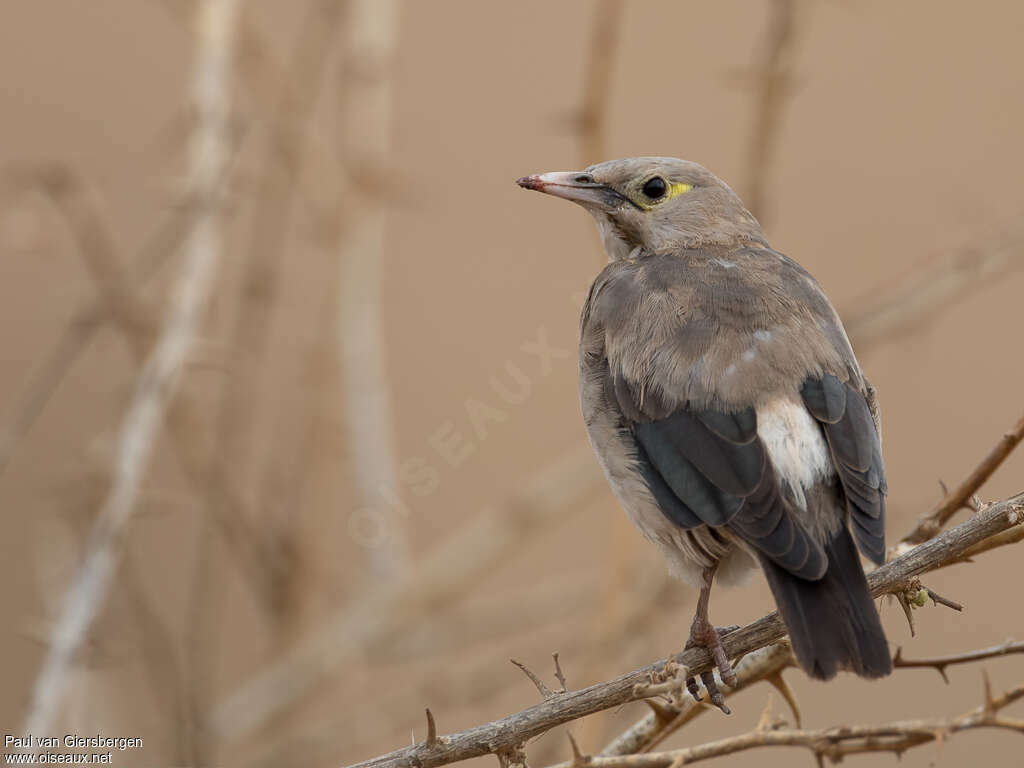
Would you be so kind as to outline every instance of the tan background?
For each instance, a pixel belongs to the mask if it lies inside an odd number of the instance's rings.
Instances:
[[[214,530],[200,525],[202,492],[185,481],[174,451],[163,442],[148,476],[116,583],[76,668],[58,730],[145,738],[145,752],[115,757],[115,764],[341,765],[424,738],[423,706],[431,706],[443,732],[462,729],[532,704],[537,692],[506,660],[513,655],[549,678],[549,653],[558,649],[571,686],[590,684],[678,650],[689,623],[693,593],[664,579],[661,561],[630,527],[603,483],[584,493],[440,600],[398,604],[402,628],[349,658],[288,713],[233,741],[197,739],[195,729],[229,693],[359,600],[389,588],[351,532],[353,457],[337,371],[334,294],[344,242],[318,230],[312,208],[389,204],[381,302],[397,458],[431,474],[430,488],[403,486],[409,516],[388,516],[409,547],[391,588],[402,591],[428,577],[422,566],[474,518],[504,509],[543,470],[585,440],[576,400],[574,352],[579,296],[602,263],[589,217],[576,208],[516,189],[516,176],[633,154],[672,154],[699,161],[744,192],[756,97],[744,76],[757,61],[771,6],[762,2],[627,2],[610,86],[605,157],[584,158],[571,118],[580,105],[595,3],[407,1],[401,7],[393,102],[394,147],[384,164],[341,152],[341,89],[349,72],[333,42],[321,84],[290,83],[314,93],[316,109],[298,144],[306,166],[294,186],[273,159],[271,135],[292,117],[279,98],[283,73],[326,14],[319,3],[263,1],[249,5],[234,100],[240,158],[233,184],[227,252],[207,325],[191,360],[184,388],[204,414],[200,443],[214,447],[241,279],[255,253],[275,264],[267,300],[266,352],[242,387],[248,397],[239,451],[221,458],[258,535],[289,542],[293,553],[282,604],[267,610]],[[1003,248],[1011,265],[897,336],[874,341],[858,353],[882,397],[893,540],[942,495],[937,481],[957,482],[1020,414],[1024,363],[1020,339],[1023,152],[1024,12],[1018,3],[888,2],[801,3],[792,60],[795,87],[782,113],[762,218],[771,242],[816,274],[844,316],[855,317],[892,286],[940,275],[954,262]],[[172,254],[143,294],[158,309],[178,263],[160,233],[179,194],[189,116],[186,97],[192,50],[190,6],[166,0],[7,3],[0,26],[0,168],[43,162],[67,166],[90,188],[124,263],[145,257],[147,242]],[[131,396],[136,367],[121,334],[107,326],[89,343],[0,477],[2,592],[0,729],[18,733],[48,631],[105,488],[121,414]],[[57,209],[25,185],[5,181],[0,206],[0,412],[7,425],[36,369],[96,289]],[[930,607],[917,612],[918,638],[911,640],[898,606],[882,608],[890,641],[915,658],[1023,638],[1020,552],[1005,550],[930,577],[929,585],[968,606],[963,615]],[[823,686],[788,671],[810,727],[958,713],[980,702],[979,669],[953,668],[949,688],[931,671],[907,670],[874,685],[845,677]],[[1021,738],[1005,732],[974,732],[906,754],[904,765],[1020,765]],[[733,717],[704,716],[670,743],[695,744],[749,729],[772,693],[762,685],[736,698]],[[772,605],[766,585],[757,577],[745,588],[714,597],[711,614],[720,624],[753,620]],[[637,704],[572,727],[584,748],[592,751],[645,709]],[[986,500],[1021,490],[1024,454],[1017,454],[984,490]],[[811,760],[793,749],[737,754],[720,765],[764,766]],[[534,765],[569,756],[561,728],[530,745]],[[526,376],[529,392],[515,405],[501,400],[489,380],[510,381],[509,364]],[[465,460],[453,468],[434,445],[446,430],[467,442]],[[1024,659],[986,663],[999,689],[1019,682]],[[549,371],[526,349],[541,331],[560,352]],[[482,438],[470,419],[482,402],[492,409]],[[356,181],[339,197],[346,171]]]

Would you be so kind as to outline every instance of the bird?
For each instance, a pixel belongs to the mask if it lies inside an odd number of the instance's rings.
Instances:
[[[686,648],[705,647],[726,685],[738,682],[721,640],[736,627],[715,627],[708,616],[712,583],[737,584],[761,567],[801,668],[814,679],[831,680],[841,669],[869,679],[885,676],[893,669],[888,644],[857,551],[877,565],[885,561],[885,480],[877,392],[862,372],[838,314],[815,278],[795,261],[770,246],[758,222],[727,184],[698,163],[667,157],[634,157],[600,163],[579,171],[536,174],[519,178],[519,186],[576,202],[594,217],[608,261],[591,285],[580,316],[579,395],[587,435],[615,495],[638,530],[661,550],[671,572],[700,590]],[[712,670],[699,676],[712,703],[730,713]],[[695,676],[685,682],[694,699],[702,698]]]

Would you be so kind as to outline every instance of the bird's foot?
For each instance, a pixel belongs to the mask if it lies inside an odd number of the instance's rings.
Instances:
[[[738,682],[735,672],[725,653],[722,643],[722,638],[739,628],[738,625],[718,628],[698,615],[693,621],[689,638],[684,648],[703,647],[710,653],[725,684],[734,688]],[[700,673],[700,678],[712,703],[726,714],[731,714],[715,678],[713,669]],[[702,701],[696,677],[689,677],[686,681],[687,689],[696,701]]]

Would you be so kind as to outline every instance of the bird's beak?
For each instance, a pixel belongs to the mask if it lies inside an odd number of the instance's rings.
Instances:
[[[526,189],[538,191],[576,202],[586,207],[592,207],[610,211],[628,201],[624,196],[610,187],[595,181],[591,175],[585,172],[553,172],[522,177],[516,183]]]

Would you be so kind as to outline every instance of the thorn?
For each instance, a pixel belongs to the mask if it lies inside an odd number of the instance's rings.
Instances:
[[[902,647],[898,646],[896,651],[893,657],[892,662],[893,666],[895,667],[899,665],[899,663],[903,661],[902,652]]]
[[[943,597],[929,588],[925,587],[925,590],[933,602],[933,605],[943,605],[959,612],[963,611],[963,605]]]
[[[571,745],[573,755],[572,766],[582,766],[587,764],[588,760],[581,752],[577,743],[571,732],[566,732]]]
[[[759,733],[763,733],[771,730],[771,705],[772,701],[770,696],[769,696],[754,731]]]
[[[912,638],[916,636],[915,625],[909,600],[904,592],[900,591],[895,595],[898,601],[903,610],[909,626],[910,632]]]
[[[984,715],[986,719],[994,717],[996,713],[996,708],[992,693],[990,680],[986,670],[982,669],[982,674],[984,690]]]
[[[936,665],[936,669],[947,685],[951,683],[946,672],[946,664],[942,664],[940,665]]]
[[[559,658],[559,652],[555,652],[552,654],[555,666],[555,678],[559,681],[561,688],[560,693],[566,693],[568,689],[567,688],[566,679],[561,668]]]
[[[939,477],[938,482],[942,491],[943,497],[945,500],[949,495],[949,490],[947,484]]]
[[[782,675],[779,671],[765,679],[777,690],[787,703],[795,720],[796,725],[798,728],[802,727],[802,716],[796,696]]]
[[[434,717],[428,707],[425,710],[427,722],[427,737],[425,743],[426,747],[432,747],[440,743],[437,733],[436,724]]]
[[[530,679],[544,699],[552,698],[553,694],[547,686],[530,670],[523,664],[514,659],[510,659],[511,663],[518,667]]]

